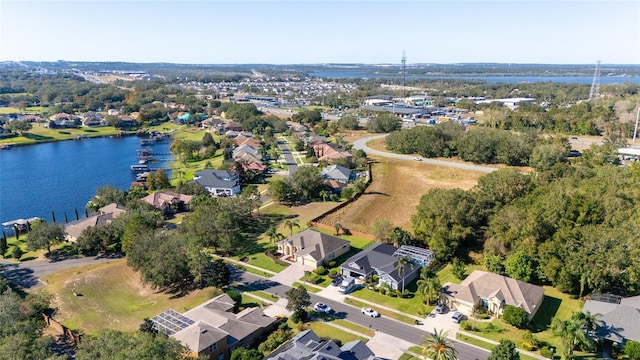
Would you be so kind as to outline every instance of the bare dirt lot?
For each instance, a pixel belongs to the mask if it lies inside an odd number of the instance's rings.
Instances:
[[[323,223],[330,224],[337,222],[348,228],[370,233],[370,228],[377,219],[386,219],[392,223],[405,229],[411,231],[411,216],[415,211],[422,195],[432,188],[452,188],[471,189],[483,173],[432,165],[421,162],[372,157],[375,162],[373,166],[373,181],[365,193],[354,203],[323,219]]]

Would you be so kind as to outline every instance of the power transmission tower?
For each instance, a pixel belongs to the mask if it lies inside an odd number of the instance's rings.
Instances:
[[[589,101],[590,100],[600,97],[600,66],[601,62],[602,61],[598,60],[596,66],[593,79],[589,97]]]
[[[403,99],[405,96],[406,77],[406,59],[405,52],[403,49],[403,54],[401,62],[402,62],[402,74],[403,78],[402,89]]]

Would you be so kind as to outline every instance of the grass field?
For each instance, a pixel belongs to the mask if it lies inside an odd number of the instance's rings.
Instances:
[[[39,142],[56,141],[69,140],[74,139],[78,136],[89,137],[111,136],[120,134],[120,130],[110,126],[90,128],[83,127],[72,129],[52,129],[46,128],[41,124],[33,124],[33,128],[22,136],[13,137],[0,140],[0,144],[5,143],[21,145],[24,144],[33,144]]]
[[[410,231],[411,227],[410,219],[416,208],[422,195],[432,188],[455,188],[468,189],[474,186],[482,173],[433,165],[421,162],[371,157],[373,162],[373,181],[364,194],[355,202],[323,219],[323,223],[330,225],[337,221],[348,228],[368,233],[376,219],[385,219],[395,225]]]
[[[4,107],[0,108],[0,115],[15,114],[38,114],[42,113],[44,108],[40,106],[34,106],[32,107],[26,107],[25,109],[21,109],[12,107]]]
[[[354,299],[349,298],[345,298],[344,303],[361,308],[362,307],[369,307],[379,312],[381,316],[384,316],[390,318],[413,325],[415,324],[415,319],[395,312],[373,306],[372,306],[367,303],[362,302]]]
[[[370,337],[372,337],[376,334],[373,330],[346,320],[340,319],[335,319],[330,322],[332,323],[349,329],[360,333]]]
[[[459,284],[462,282],[454,276],[452,272],[452,266],[450,263],[441,269],[437,271],[437,275],[442,285],[448,282]],[[469,275],[472,271],[476,270],[480,270],[487,271],[483,266],[479,265],[467,264],[467,269],[466,274]]]
[[[417,316],[422,316],[429,313],[433,310],[434,306],[426,306],[420,297],[416,297],[406,298],[402,298],[387,296],[365,288],[360,288],[350,294],[351,296],[390,308],[409,314]]]
[[[487,350],[492,350],[495,345],[472,337],[467,336],[463,334],[457,333],[456,335],[456,339],[461,341],[467,343],[483,348]],[[520,359],[523,360],[534,360],[538,359],[521,353],[520,355]]]
[[[111,329],[125,331],[135,331],[145,318],[154,316],[168,309],[184,312],[215,296],[219,290],[210,288],[194,291],[184,296],[178,296],[162,292],[157,292],[141,283],[139,274],[126,265],[126,260],[122,259],[82,267],[63,270],[42,278],[48,285],[37,291],[44,291],[55,295],[51,306],[58,309],[55,318],[70,329],[81,329],[84,333],[93,334],[103,329]]]
[[[368,340],[367,338],[360,336],[354,334],[337,328],[325,323],[321,322],[310,322],[312,323],[305,324],[305,328],[313,330],[319,337],[324,338],[329,338],[333,339],[340,340],[343,344],[351,341],[360,340],[366,343]]]

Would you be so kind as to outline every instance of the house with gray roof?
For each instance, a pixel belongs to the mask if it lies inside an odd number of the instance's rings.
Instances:
[[[286,344],[267,357],[266,360],[381,360],[381,358],[376,357],[372,350],[368,348],[366,344],[359,340],[349,342],[340,347],[334,340],[322,340],[311,330],[305,330],[298,334]]]
[[[346,253],[350,250],[350,242],[341,238],[320,232],[313,229],[305,229],[305,230],[288,238],[278,242],[278,252],[282,254],[292,261],[315,268],[318,266],[325,265],[336,258]]]
[[[594,335],[598,338],[620,344],[624,344],[627,340],[631,340],[640,342],[640,296],[625,298],[618,298],[617,301],[609,302],[590,299],[586,301],[581,312],[596,315],[598,321],[596,330]]]
[[[418,261],[409,256],[409,264],[405,265],[404,271],[398,272],[397,266],[399,256],[407,256],[400,254],[399,249],[389,244],[380,243],[374,245],[355,255],[344,262],[341,266],[342,275],[346,277],[363,278],[367,278],[375,274],[379,275],[379,286],[385,283],[393,290],[401,289],[401,284],[407,284],[414,280],[419,274],[422,267],[427,266],[430,262]]]
[[[492,314],[500,316],[506,305],[519,307],[526,311],[531,319],[539,309],[544,299],[544,288],[539,286],[490,272],[475,270],[460,284],[447,283],[444,287],[440,300],[454,310],[470,315],[475,305],[479,305],[485,308]]]
[[[65,240],[69,242],[76,242],[80,236],[81,236],[85,229],[92,227],[102,227],[110,224],[118,217],[126,212],[127,207],[113,203],[100,208],[97,215],[92,216],[70,222],[64,225],[65,236]]]
[[[240,194],[241,190],[239,178],[238,174],[227,170],[205,169],[195,173],[193,182],[204,187],[212,196],[234,196]]]
[[[329,165],[321,170],[321,176],[323,180],[333,180],[339,183],[346,184],[348,183],[351,177],[351,170],[347,168],[340,165]]]
[[[254,346],[265,338],[267,332],[273,330],[277,320],[267,315],[258,307],[251,307],[237,313],[233,313],[235,302],[226,294],[222,294],[182,314],[177,313],[173,310],[168,310],[150,319],[153,323],[154,329],[179,341],[196,357],[202,355],[208,355],[210,359],[229,359],[232,351],[240,347]]]

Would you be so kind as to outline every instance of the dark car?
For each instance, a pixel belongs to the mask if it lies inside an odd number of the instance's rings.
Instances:
[[[331,285],[334,286],[339,286],[341,283],[343,279],[342,276],[338,276],[331,281]]]

